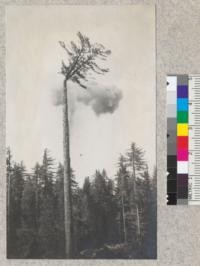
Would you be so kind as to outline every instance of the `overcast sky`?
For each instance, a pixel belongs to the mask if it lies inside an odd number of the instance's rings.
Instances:
[[[106,169],[109,176],[113,176],[116,172],[116,164],[120,153],[125,153],[133,140],[146,151],[146,157],[151,169],[155,163],[156,118],[155,113],[156,102],[155,69],[155,17],[154,6],[45,6],[11,6],[6,8],[6,48],[7,106],[7,146],[11,146],[14,160],[19,161],[23,160],[29,170],[37,161],[41,162],[44,149],[48,148],[56,161],[63,161],[63,154],[62,143],[63,139],[62,118],[62,106],[55,106],[52,99],[55,91],[62,89],[63,77],[59,74],[62,58],[67,62],[67,56],[58,43],[59,39],[69,45],[72,40],[77,41],[76,33],[80,31],[89,37],[92,42],[100,42],[113,52],[104,65],[110,68],[110,72],[104,76],[92,75],[90,82],[93,91],[107,88],[116,90],[121,90],[123,95],[115,112],[97,116],[92,109],[75,98],[87,92],[73,84],[69,83],[70,112],[71,166],[75,171],[77,179],[81,184],[85,176],[89,176],[94,174],[95,169]]]

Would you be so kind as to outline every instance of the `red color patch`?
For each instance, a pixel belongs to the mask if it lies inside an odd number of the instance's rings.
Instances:
[[[177,139],[177,149],[188,149],[188,136],[178,136]]]

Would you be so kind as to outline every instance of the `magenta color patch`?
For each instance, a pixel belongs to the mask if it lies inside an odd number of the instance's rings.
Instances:
[[[188,161],[188,150],[184,150],[180,149],[182,150],[179,149],[177,152],[177,160],[180,161]]]

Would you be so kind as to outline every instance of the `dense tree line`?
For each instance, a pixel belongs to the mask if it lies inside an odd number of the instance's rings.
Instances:
[[[156,171],[152,174],[150,174],[144,158],[144,152],[133,143],[126,155],[120,155],[117,167],[117,172],[115,177],[109,178],[105,170],[99,171],[97,169],[93,176],[85,178],[83,186],[79,186],[75,179],[75,175],[72,169],[71,170],[72,205],[73,223],[73,258],[156,258],[156,233],[157,229],[156,218]],[[10,149],[7,149],[7,250],[8,258],[65,258],[64,206],[64,192],[63,188],[64,172],[63,164],[56,165],[48,150],[44,151],[42,163],[36,163],[30,174],[26,169],[23,162],[17,163],[13,161]]]

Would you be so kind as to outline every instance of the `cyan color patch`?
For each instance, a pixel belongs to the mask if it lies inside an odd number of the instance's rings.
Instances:
[[[177,101],[177,111],[188,111],[188,98],[178,98]]]

